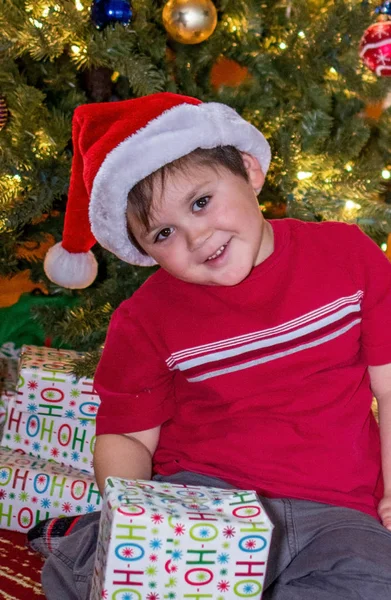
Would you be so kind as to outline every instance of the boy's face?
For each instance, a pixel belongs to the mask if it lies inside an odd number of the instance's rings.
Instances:
[[[206,166],[190,166],[184,171],[175,171],[168,176],[163,189],[156,184],[150,219],[150,229],[147,233],[140,222],[133,216],[129,215],[130,226],[139,244],[163,268],[175,277],[184,281],[202,285],[234,286],[244,280],[254,267],[267,258],[273,251],[273,235],[271,226],[263,219],[256,196],[264,182],[264,175],[256,158],[243,153],[244,162],[250,182],[222,167],[217,169]]]

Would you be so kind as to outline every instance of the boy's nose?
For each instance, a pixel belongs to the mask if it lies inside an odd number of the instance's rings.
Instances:
[[[207,240],[212,236],[212,232],[209,228],[201,227],[193,227],[187,231],[187,241],[188,247],[191,252],[195,251],[202,247]]]

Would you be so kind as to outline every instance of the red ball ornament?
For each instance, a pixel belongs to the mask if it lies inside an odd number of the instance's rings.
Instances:
[[[360,43],[360,56],[366,66],[378,76],[391,76],[391,21],[382,21],[374,24],[368,27],[363,36]]]

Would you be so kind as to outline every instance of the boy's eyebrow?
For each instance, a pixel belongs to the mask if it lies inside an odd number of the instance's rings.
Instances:
[[[181,202],[181,204],[185,205],[189,202],[199,194],[200,184],[196,184],[184,197]],[[148,226],[146,228],[146,235],[150,234],[153,230],[159,227],[159,224],[154,224],[152,218],[152,220],[148,222]],[[202,182],[202,186],[207,185],[208,185],[212,182],[208,180],[203,180]]]

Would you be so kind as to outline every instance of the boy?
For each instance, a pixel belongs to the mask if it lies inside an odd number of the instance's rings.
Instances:
[[[122,259],[135,264],[158,264],[162,267],[114,313],[94,383],[102,400],[98,415],[94,467],[101,491],[107,476],[161,480],[257,490],[275,526],[263,598],[267,600],[385,600],[391,597],[391,343],[391,266],[376,245],[356,227],[338,223],[302,223],[292,219],[265,222],[257,204],[271,155],[265,137],[228,107],[171,94],[158,94],[142,99],[79,108],[74,119],[74,159],[63,243],[51,250],[45,265],[49,277],[66,286],[83,287],[93,280],[96,266],[89,250],[95,239]],[[42,573],[46,598],[88,598],[99,519],[91,515],[73,520],[60,519],[37,527],[30,536],[34,548],[52,550]],[[372,389],[380,406],[380,433],[371,412]]]

